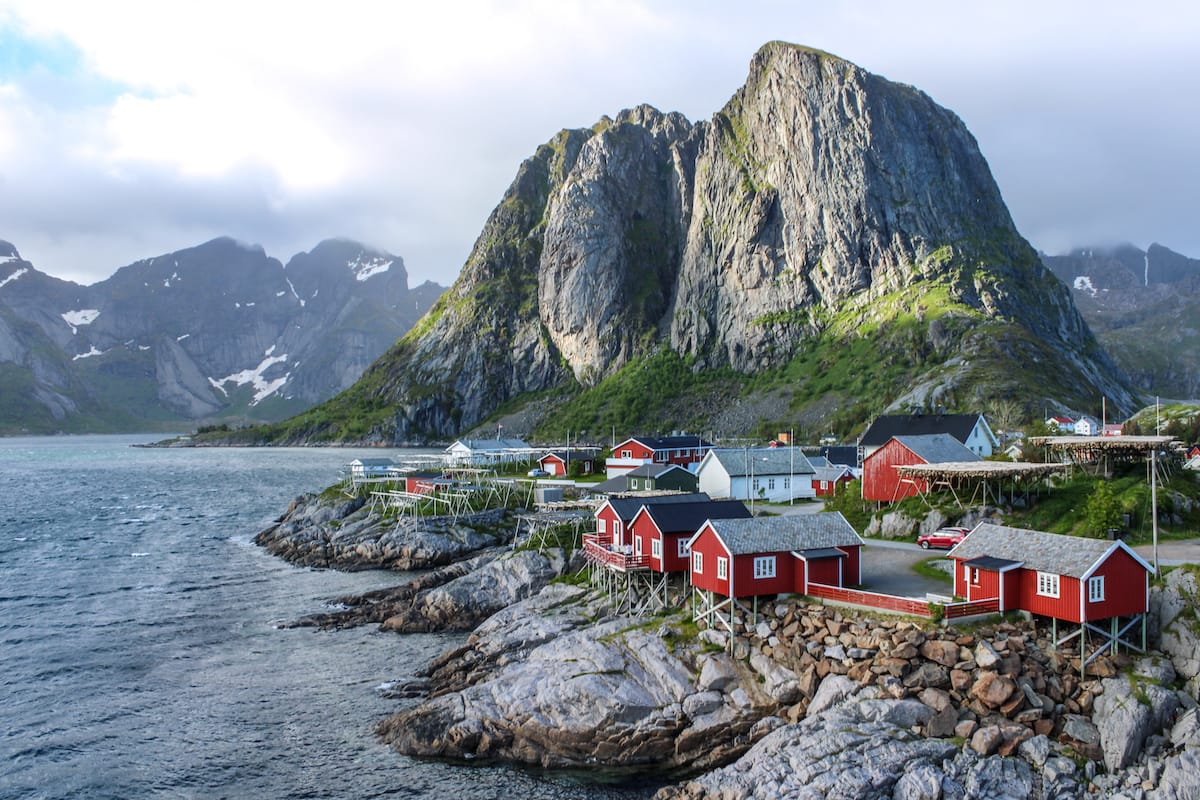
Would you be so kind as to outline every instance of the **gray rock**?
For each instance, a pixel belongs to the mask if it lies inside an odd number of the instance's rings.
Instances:
[[[825,647],[824,652],[824,659],[832,661],[844,661],[846,658],[846,653],[845,648],[839,644],[837,645]]]
[[[1035,778],[1031,767],[1024,760],[1009,758],[992,757],[980,759],[972,765],[961,779],[967,797],[984,798],[991,800],[1022,800],[1034,796]]]
[[[996,666],[1000,661],[1000,657],[989,641],[981,640],[977,645],[974,652],[974,659],[978,667],[982,669],[990,669]]]
[[[763,679],[763,690],[777,703],[784,705],[789,705],[799,700],[801,694],[800,685],[794,672],[782,666],[771,658],[757,651],[751,654],[750,661],[751,668]]]
[[[1096,725],[1089,719],[1080,715],[1068,714],[1063,717],[1063,734],[1069,738],[1087,745],[1099,745],[1101,741],[1101,734]]]
[[[1043,774],[1046,780],[1050,782],[1056,782],[1065,777],[1074,777],[1076,770],[1076,765],[1070,759],[1059,756],[1054,756],[1046,759],[1043,768]]]
[[[1184,570],[1173,570],[1165,574],[1165,586],[1161,589],[1155,588],[1152,593],[1152,602],[1157,612],[1157,617],[1161,650],[1171,658],[1173,666],[1180,677],[1192,684],[1193,696],[1195,680],[1200,676],[1200,627],[1197,623],[1197,603],[1200,599],[1200,582],[1195,574]]]
[[[818,715],[824,711],[835,706],[853,693],[858,687],[858,683],[843,675],[830,674],[823,679],[808,707],[808,713],[810,717]]]
[[[1133,762],[1142,751],[1143,745],[1151,734],[1160,733],[1178,708],[1178,701],[1173,692],[1152,683],[1138,683],[1135,689],[1125,677],[1102,680],[1103,693],[1095,702],[1093,721],[1099,730],[1106,766],[1111,771],[1121,769]]]
[[[1038,735],[1021,743],[1018,748],[1018,754],[1035,767],[1042,768],[1046,763],[1051,751],[1051,743],[1046,735]]]
[[[724,652],[719,654],[706,654],[701,657],[701,664],[700,673],[696,683],[697,689],[703,693],[710,690],[723,691],[737,679],[737,671],[730,656]]]
[[[711,713],[723,704],[724,697],[719,691],[707,691],[687,696],[682,703],[682,710],[688,717],[695,718]]]
[[[1156,800],[1200,800],[1200,750],[1188,748],[1180,754],[1165,761],[1162,775],[1156,790],[1150,794]]]
[[[926,762],[918,762],[907,769],[896,782],[891,797],[895,800],[942,800],[942,784],[943,774],[940,769]]]
[[[1190,709],[1179,716],[1170,732],[1170,741],[1177,747],[1200,748],[1200,709]]]

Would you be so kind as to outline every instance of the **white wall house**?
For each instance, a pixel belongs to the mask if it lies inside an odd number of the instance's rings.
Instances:
[[[1095,436],[1099,434],[1100,428],[1099,422],[1092,417],[1084,415],[1074,422],[1074,434],[1081,436]]]
[[[503,463],[513,463],[531,460],[543,451],[531,448],[522,439],[498,439],[461,439],[456,441],[445,450],[448,462],[456,466],[485,467]]]
[[[812,481],[814,469],[799,448],[767,448],[717,449],[709,451],[701,462],[697,472],[700,490],[715,498],[779,502],[816,497]]]

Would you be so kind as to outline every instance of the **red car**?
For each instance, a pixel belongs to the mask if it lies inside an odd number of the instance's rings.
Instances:
[[[968,528],[954,527],[947,527],[918,537],[917,542],[922,548],[927,549],[931,547],[952,548],[959,544],[969,532]]]

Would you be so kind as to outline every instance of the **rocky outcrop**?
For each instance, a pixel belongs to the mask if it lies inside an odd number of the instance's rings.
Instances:
[[[1200,614],[1197,610],[1200,603],[1200,582],[1195,571],[1188,569],[1175,569],[1167,572],[1164,577],[1164,587],[1154,587],[1151,594],[1152,619],[1157,621],[1156,630],[1159,649],[1169,656],[1179,677],[1185,681],[1191,695],[1195,698],[1200,698]]]
[[[1124,768],[1136,761],[1150,735],[1159,735],[1172,722],[1180,703],[1174,692],[1164,687],[1173,683],[1176,676],[1170,662],[1165,659],[1143,659],[1133,665],[1129,675],[1103,680],[1101,695],[1096,699],[1093,720],[1099,732],[1106,767],[1111,773]]]
[[[899,387],[872,386],[872,391],[901,392],[914,385],[936,402],[1003,389],[1053,392],[1067,399],[1104,393],[1116,406],[1133,408],[1130,390],[1091,336],[1064,288],[1016,231],[977,144],[960,119],[912,87],[893,83],[827,53],[774,41],[753,56],[746,85],[709,121],[696,123],[643,105],[603,119],[590,129],[562,131],[526,161],[486,224],[457,282],[416,330],[364,375],[362,393],[397,404],[398,414],[377,423],[379,437],[405,441],[449,436],[478,424],[497,407],[526,393],[585,389],[642,358],[668,349],[694,370],[728,368],[741,374],[775,369],[824,342],[832,351],[821,372],[830,374],[842,345],[869,337],[875,354],[908,366],[908,380]],[[850,383],[830,391],[855,393]]]
[[[446,565],[479,550],[511,542],[514,526],[505,509],[480,512],[457,517],[386,517],[371,510],[362,498],[329,497],[321,495],[302,495],[294,500],[280,520],[255,536],[255,543],[273,554],[299,565],[349,570],[368,569],[414,570]]]

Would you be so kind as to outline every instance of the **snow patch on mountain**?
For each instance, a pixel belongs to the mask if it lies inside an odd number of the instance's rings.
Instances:
[[[29,271],[27,268],[22,268],[17,270],[5,278],[0,281],[0,288],[22,276]],[[15,258],[11,258],[7,261],[15,261]]]
[[[104,351],[99,350],[93,344],[89,350],[90,351],[73,356],[72,360],[77,361],[86,358],[103,355]]]
[[[364,282],[375,275],[387,272],[394,263],[394,259],[389,259],[378,256],[364,258],[365,254],[361,254],[347,265],[355,275],[357,281]]]
[[[62,313],[61,317],[71,329],[73,334],[77,334],[77,328],[92,324],[101,312],[97,309],[80,309]]]
[[[225,395],[229,395],[224,385],[231,382],[238,386],[251,384],[256,391],[250,403],[252,407],[284,386],[290,377],[290,372],[281,377],[269,379],[263,376],[274,364],[285,363],[288,358],[287,354],[276,356],[269,355],[275,350],[273,346],[264,358],[256,367],[238,372],[221,379],[209,378],[210,384]]]
[[[1092,297],[1096,297],[1097,291],[1090,277],[1088,276],[1079,276],[1074,279],[1073,288],[1079,291],[1088,292]]]

